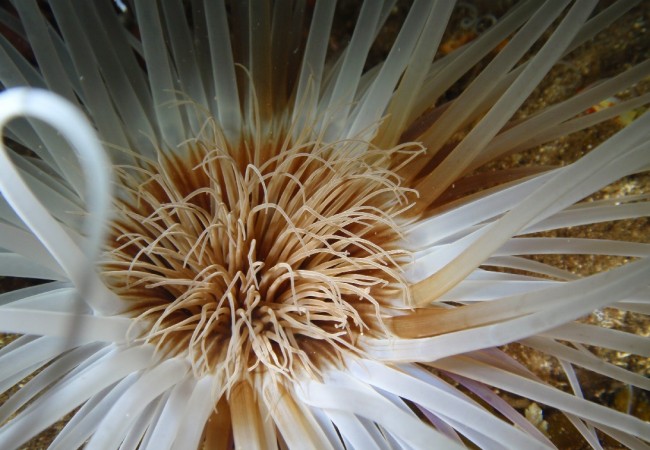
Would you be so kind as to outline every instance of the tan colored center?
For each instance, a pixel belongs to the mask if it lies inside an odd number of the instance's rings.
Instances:
[[[398,186],[395,174],[383,168],[390,154],[378,150],[355,156],[359,143],[285,145],[275,150],[279,155],[263,158],[258,151],[247,157],[249,145],[243,144],[236,152],[200,142],[189,145],[186,157],[160,157],[160,163],[150,163],[138,168],[118,168],[126,200],[120,201],[112,231],[110,261],[103,269],[109,287],[133,304],[130,314],[150,324],[148,334],[142,338],[171,353],[188,355],[198,376],[211,372],[224,377],[230,387],[250,371],[265,370],[292,377],[299,368],[317,374],[322,361],[339,361],[343,351],[357,352],[355,343],[360,333],[385,335],[382,313],[389,304],[408,295],[399,269],[407,254],[394,247],[398,239],[397,218],[409,205],[407,189]]]

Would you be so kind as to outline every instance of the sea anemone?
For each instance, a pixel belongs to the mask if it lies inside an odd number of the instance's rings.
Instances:
[[[552,142],[644,106],[650,97],[630,90],[650,74],[649,60],[534,109],[522,106],[553,68],[571,64],[567,57],[636,5],[624,0],[602,8],[596,1],[522,1],[454,47],[443,34],[454,9],[454,2],[415,0],[382,63],[369,62],[370,48],[393,10],[393,2],[364,1],[347,46],[329,44],[336,2],[276,1],[81,1],[17,2],[0,10],[3,36],[0,40],[0,118],[6,143],[0,154],[0,275],[48,281],[0,295],[0,331],[22,335],[0,350],[0,384],[9,394],[0,408],[0,449],[17,448],[64,416],[68,417],[50,446],[57,449],[313,448],[555,448],[538,421],[530,421],[498,392],[506,392],[560,410],[589,445],[598,450],[605,436],[631,448],[648,448],[650,425],[633,415],[586,399],[577,376],[587,370],[639,389],[650,389],[648,377],[600,357],[599,348],[650,357],[647,336],[608,328],[588,316],[605,308],[641,316],[650,314],[648,244],[601,239],[553,238],[548,232],[581,225],[649,216],[649,193],[635,193],[577,203],[623,177],[639,174],[650,167],[650,114],[641,115],[576,161],[562,167],[503,168],[493,162]],[[613,269],[583,277],[534,255],[618,255],[626,261]],[[533,352],[552,360],[567,382],[557,387],[515,357]],[[616,104],[596,112],[588,109],[619,94]]]

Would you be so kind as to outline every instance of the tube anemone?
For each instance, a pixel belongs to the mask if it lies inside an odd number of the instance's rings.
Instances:
[[[647,191],[581,201],[623,178],[643,175],[650,166],[650,114],[639,114],[650,99],[640,88],[650,75],[650,61],[643,60],[537,108],[526,100],[580,49],[636,5],[623,0],[604,7],[595,1],[521,1],[469,37],[442,36],[467,5],[444,1],[414,1],[382,63],[369,63],[371,47],[393,11],[393,2],[364,1],[347,46],[328,49],[336,4],[329,1],[135,1],[116,7],[107,1],[52,2],[17,2],[1,9],[0,68],[0,124],[5,140],[0,156],[0,275],[48,281],[0,295],[0,331],[21,335],[0,350],[0,385],[6,394],[0,407],[0,448],[17,448],[68,414],[50,448],[246,448],[548,448],[563,447],[533,417],[537,403],[559,410],[578,438],[597,450],[613,441],[632,448],[645,448],[650,440],[650,425],[633,414],[586,399],[579,377],[592,372],[639,391],[650,389],[648,376],[602,357],[602,348],[650,358],[648,339],[642,330],[617,330],[593,319],[605,309],[642,318],[650,314],[647,275],[650,269],[649,244],[598,238],[559,238],[565,228],[649,217]],[[512,155],[542,155],[544,146],[625,114],[625,126],[568,165],[504,168],[497,165]],[[549,254],[623,257],[622,265],[594,274],[573,273],[543,258]],[[553,362],[565,386],[540,378],[540,368],[517,361],[533,353]],[[528,399],[526,414],[499,391]]]

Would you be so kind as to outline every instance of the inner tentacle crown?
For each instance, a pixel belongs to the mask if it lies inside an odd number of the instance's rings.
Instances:
[[[262,147],[257,139],[243,139],[238,148],[231,148],[217,131],[212,136],[187,143],[185,157],[161,154],[158,161],[141,162],[137,167],[117,167],[124,191],[119,197],[104,274],[109,286],[132,305],[130,314],[147,323],[148,333],[141,337],[167,352],[188,355],[197,376],[212,373],[224,378],[227,389],[251,372],[262,370],[292,378],[300,369],[317,376],[322,361],[340,361],[343,351],[360,352],[355,344],[360,334],[381,335],[388,333],[382,318],[394,304],[408,305],[408,291],[400,269],[409,256],[398,247],[401,225],[416,193],[400,185],[400,179],[389,167],[397,154],[412,151],[404,147],[388,150],[376,149],[366,142],[354,140],[325,143],[318,140],[294,142],[276,137],[272,144]]]

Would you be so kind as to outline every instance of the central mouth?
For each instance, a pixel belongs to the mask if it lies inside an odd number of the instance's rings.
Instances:
[[[360,141],[343,141],[327,144],[316,142],[280,146],[276,151],[254,151],[246,142],[236,149],[199,141],[189,144],[184,157],[170,157],[161,153],[158,162],[143,162],[137,167],[118,167],[120,189],[104,274],[107,284],[131,306],[128,314],[146,322],[147,333],[139,338],[155,344],[164,353],[188,355],[196,375],[215,374],[224,378],[227,389],[251,372],[267,371],[274,375],[292,377],[304,370],[317,377],[324,362],[342,363],[344,352],[363,353],[356,344],[361,334],[379,337],[389,333],[383,319],[391,308],[408,304],[408,289],[401,270],[410,255],[399,247],[400,228],[415,192],[399,185],[399,178],[388,168],[394,151],[374,150],[359,152]]]

